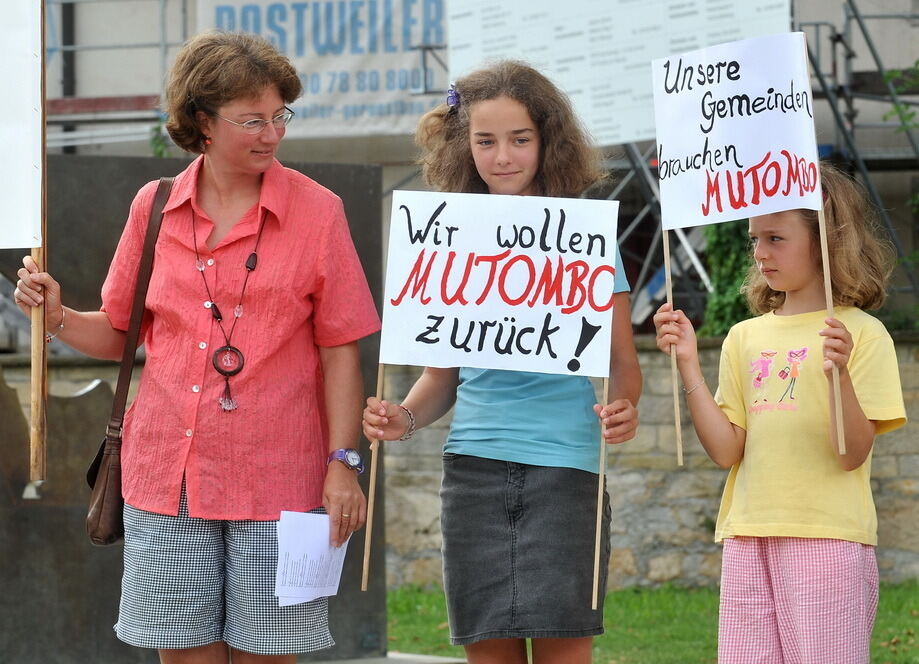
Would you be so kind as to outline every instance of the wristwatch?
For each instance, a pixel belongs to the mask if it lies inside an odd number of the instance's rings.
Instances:
[[[337,460],[341,462],[350,469],[355,470],[360,474],[364,472],[364,465],[363,460],[358,450],[351,448],[340,448],[330,453],[328,457],[328,463],[332,463],[332,461]]]

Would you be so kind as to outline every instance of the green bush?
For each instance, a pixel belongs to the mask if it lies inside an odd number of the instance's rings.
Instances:
[[[895,304],[889,300],[877,315],[884,323],[887,329],[891,331],[898,330],[919,331],[919,303],[903,306]],[[899,259],[898,264],[909,270],[916,271],[919,267],[919,249]]]
[[[708,295],[703,323],[698,332],[700,336],[719,336],[725,334],[736,323],[750,317],[750,312],[740,291],[749,263],[749,250],[748,223],[746,219],[710,225],[703,229],[706,240],[706,260],[714,291]]]

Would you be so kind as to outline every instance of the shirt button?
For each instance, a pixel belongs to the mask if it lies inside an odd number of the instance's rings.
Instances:
[[[190,437],[194,434],[193,433],[192,429],[187,429],[185,433],[186,437]]]
[[[191,388],[194,393],[198,393],[200,390],[200,386],[198,385],[193,385],[192,388]]]
[[[213,266],[215,262],[213,258],[209,259],[206,262],[208,266]]]
[[[204,307],[210,309],[212,306],[212,302],[210,301],[205,301],[203,304]]]
[[[198,347],[203,350],[207,348],[207,343],[202,341],[200,343],[199,341]]]

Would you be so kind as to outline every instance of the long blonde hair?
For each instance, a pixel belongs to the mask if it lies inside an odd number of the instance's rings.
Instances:
[[[877,222],[877,214],[862,185],[836,168],[826,163],[820,163],[820,173],[823,195],[833,301],[835,306],[850,306],[870,310],[880,309],[887,297],[887,286],[895,263],[893,249]],[[780,307],[784,303],[785,293],[770,288],[754,262],[749,268],[741,289],[751,310],[758,315]],[[799,213],[807,225],[811,236],[813,258],[822,276],[818,216],[817,210],[799,209]]]
[[[522,62],[506,60],[463,76],[455,84],[459,105],[440,104],[422,117],[416,131],[415,142],[423,151],[419,160],[426,183],[442,191],[468,193],[485,193],[489,190],[475,168],[469,140],[469,115],[471,107],[478,102],[504,97],[515,100],[524,106],[539,132],[541,143],[540,165],[533,182],[539,195],[569,197],[576,196],[600,178],[599,158],[586,131],[579,122],[566,95],[542,74]]]

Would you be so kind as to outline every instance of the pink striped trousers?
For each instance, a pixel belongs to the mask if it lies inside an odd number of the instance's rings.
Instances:
[[[724,540],[719,623],[719,664],[867,664],[870,658],[869,647],[878,601],[878,571],[873,546],[841,540],[780,537],[732,537]]]

